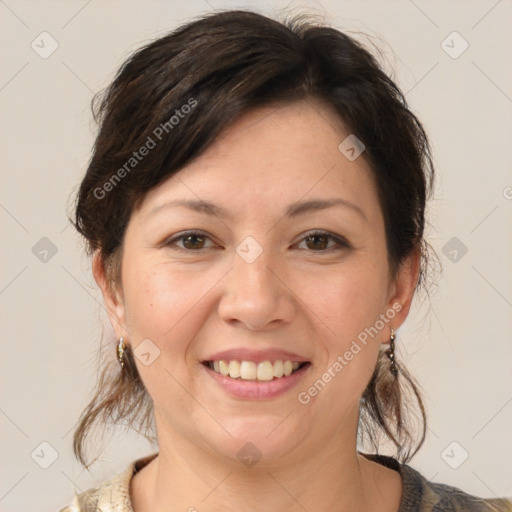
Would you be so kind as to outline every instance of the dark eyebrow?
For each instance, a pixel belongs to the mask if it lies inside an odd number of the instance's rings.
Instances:
[[[362,216],[364,220],[367,220],[364,211],[354,204],[342,198],[333,198],[331,199],[314,199],[306,201],[293,203],[288,206],[285,215],[291,217],[295,217],[303,214],[328,208],[335,206],[342,206],[350,209]]]
[[[225,218],[232,218],[223,209],[211,203],[200,200],[194,200],[176,199],[178,200],[173,200],[154,207],[148,214],[147,217],[149,217],[164,209],[181,206],[194,211],[210,215],[214,215]]]
[[[342,206],[350,209],[362,216],[364,220],[367,220],[366,216],[360,208],[349,201],[339,198],[333,198],[331,199],[314,199],[306,201],[300,201],[290,204],[285,211],[284,216],[291,217],[295,217],[315,211],[321,210],[335,206]],[[212,203],[200,200],[192,200],[178,199],[161,204],[155,207],[148,213],[148,217],[153,215],[162,210],[173,207],[184,207],[191,210],[202,213],[219,216],[221,218],[231,219],[232,215],[228,214],[224,209]]]

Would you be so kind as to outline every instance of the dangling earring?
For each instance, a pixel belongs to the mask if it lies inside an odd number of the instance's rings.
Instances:
[[[388,357],[390,360],[390,372],[394,375],[392,376],[396,377],[398,373],[398,370],[395,363],[395,345],[394,341],[396,337],[395,332],[392,327],[391,329],[391,333],[389,345],[391,345],[386,353]]]
[[[126,346],[123,340],[123,337],[120,337],[119,342],[117,348],[117,356],[122,369],[124,366],[124,350]]]

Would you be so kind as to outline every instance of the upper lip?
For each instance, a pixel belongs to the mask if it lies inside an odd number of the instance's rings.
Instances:
[[[217,361],[222,360],[229,361],[233,360],[240,361],[250,361],[258,363],[258,362],[283,360],[284,361],[288,360],[294,362],[308,362],[309,360],[299,355],[292,352],[278,349],[274,349],[258,350],[239,347],[214,353],[202,361]]]

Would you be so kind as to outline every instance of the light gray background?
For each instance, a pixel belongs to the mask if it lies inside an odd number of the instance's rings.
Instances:
[[[72,429],[89,398],[96,376],[95,359],[102,330],[114,340],[79,239],[67,221],[68,201],[86,166],[96,131],[88,107],[93,94],[105,86],[130,52],[193,16],[219,8],[248,7],[273,15],[281,7],[323,14],[341,30],[368,32],[385,51],[396,79],[431,136],[438,174],[436,198],[430,206],[428,235],[443,264],[444,272],[427,308],[418,302],[399,334],[398,353],[423,386],[430,426],[427,442],[410,464],[432,480],[458,486],[481,497],[512,495],[510,463],[512,456],[512,282],[511,251],[512,175],[511,171],[512,111],[511,33],[512,7],[511,1],[412,1],[232,2],[216,0],[165,1],[30,1],[0,0],[0,30],[1,38],[0,101],[2,111],[0,217],[2,233],[0,284],[2,363],[0,406],[1,449],[0,511],[55,511],[71,501],[73,489],[84,490],[122,470],[132,460],[155,450],[142,438],[117,432],[91,474],[81,469],[71,453]],[[58,42],[58,49],[45,60],[31,48],[32,41],[48,50],[50,41],[40,42],[44,30]],[[42,237],[48,237],[57,249],[56,255],[35,254],[32,249]],[[467,247],[466,255],[451,253],[443,248],[454,236]],[[456,59],[444,51],[458,52],[464,42],[453,35],[441,44],[455,30],[470,46]],[[59,456],[46,470],[39,465],[51,462],[52,449],[41,443],[47,441]],[[456,470],[449,466],[459,464],[467,451],[468,457]]]

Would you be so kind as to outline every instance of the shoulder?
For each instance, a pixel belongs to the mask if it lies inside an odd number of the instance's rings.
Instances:
[[[446,511],[461,512],[512,512],[512,500],[505,498],[484,499],[467,493],[456,487],[451,486],[439,483],[430,483],[426,481],[424,489],[429,490],[433,500],[432,512],[442,512]]]
[[[394,458],[382,455],[372,455],[364,454],[367,458],[399,472],[402,478],[402,485],[403,489],[399,512],[512,512],[512,500],[508,498],[485,499],[467,493],[456,487],[440,483],[434,483],[429,481],[416,470],[406,464],[401,464]]]
[[[133,461],[121,472],[109,480],[103,482],[95,487],[79,493],[75,493],[72,504],[60,509],[59,512],[95,512],[98,510],[115,510],[121,512],[133,512],[130,495],[130,482],[134,474],[156,457],[159,453],[155,453],[148,456]]]
[[[95,511],[99,509],[98,505],[99,497],[102,488],[110,482],[110,481],[102,484],[96,488],[92,488],[84,492],[77,494],[75,493],[73,500],[71,505],[62,508],[57,512],[91,512]]]

